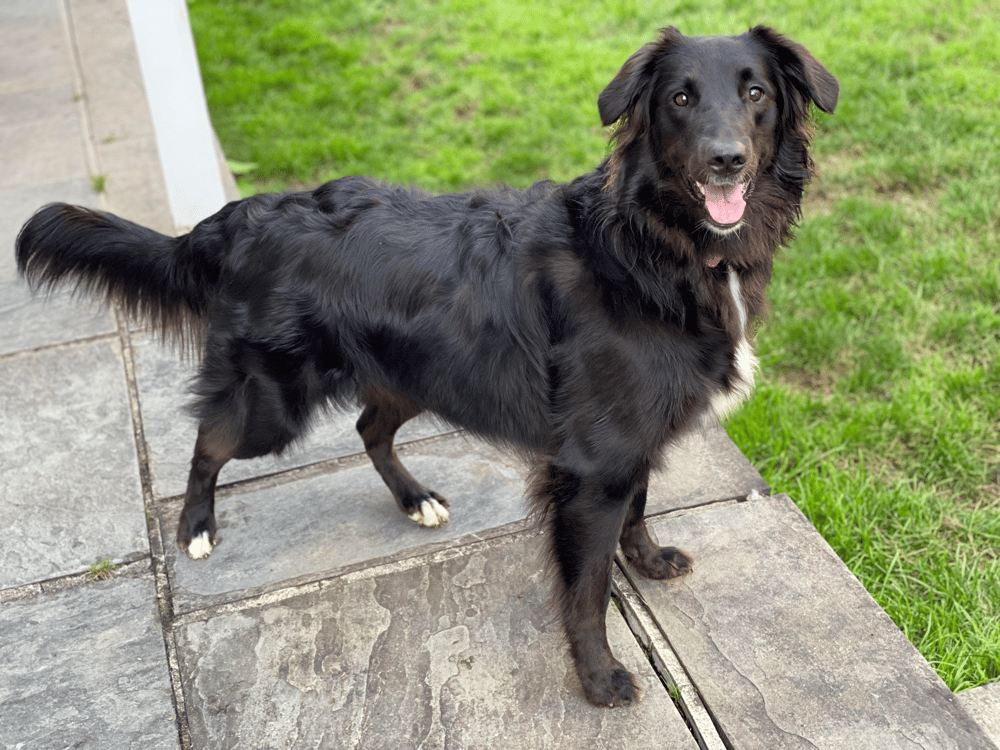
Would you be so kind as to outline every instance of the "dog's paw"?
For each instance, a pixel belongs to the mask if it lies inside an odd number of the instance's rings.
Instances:
[[[588,701],[596,706],[609,708],[622,707],[628,707],[639,703],[641,699],[641,692],[632,674],[623,667],[619,667],[614,669],[590,674],[586,679],[581,679],[584,693]]]
[[[207,558],[210,554],[214,545],[207,530],[202,532],[193,538],[185,551],[190,558],[197,560]]]
[[[436,527],[444,525],[449,521],[450,515],[447,507],[435,497],[430,497],[420,501],[418,508],[413,512],[409,514],[409,518],[421,526],[428,527]]]
[[[216,543],[214,535],[211,530],[204,525],[187,534],[183,533],[184,528],[183,524],[179,529],[177,536],[178,547],[189,557],[196,560],[205,559],[210,555]]]
[[[682,577],[691,572],[693,565],[693,560],[688,554],[674,547],[663,547],[658,549],[651,555],[647,556],[639,555],[632,556],[625,554],[628,561],[645,577],[658,580],[668,580]]]

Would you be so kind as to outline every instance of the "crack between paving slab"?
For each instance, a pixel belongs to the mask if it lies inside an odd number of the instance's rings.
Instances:
[[[360,452],[343,456],[339,456],[251,477],[218,484],[216,491],[217,499],[276,487],[334,473],[342,469],[369,464],[370,460],[366,453]],[[461,430],[454,430],[449,432],[417,439],[396,445],[399,455],[405,457],[410,451],[467,433]],[[184,497],[182,493],[158,497],[157,502],[161,504],[172,502]]]
[[[687,725],[700,750],[732,750],[732,745],[702,700],[696,686],[666,637],[641,594],[629,578],[627,569],[620,559],[616,559],[613,575],[613,590],[627,624],[649,661],[654,671],[666,687],[671,699]]]
[[[326,577],[297,584],[287,582],[279,588],[220,603],[208,603],[203,606],[175,614],[171,624],[172,631],[187,624],[218,615],[233,614],[250,608],[275,604],[310,593],[319,592],[336,585],[348,585],[439,563],[503,546],[540,533],[533,524],[526,521],[518,521],[505,527],[506,531],[482,540],[457,543],[445,548],[382,561],[368,561],[349,568],[333,572]]]
[[[78,97],[77,102],[80,115],[84,155],[90,176],[94,177],[104,174],[98,153],[94,145],[95,137],[83,73],[83,67],[74,19],[69,0],[62,0],[60,5],[66,21],[65,25],[73,60],[72,70],[73,86]],[[96,192],[98,208],[107,211],[109,207],[106,191]]]
[[[71,348],[88,345],[97,342],[114,341],[118,339],[118,331],[111,331],[111,332],[76,338],[71,341],[66,341],[43,345],[32,348],[19,350],[0,354],[0,361],[11,360],[19,357],[32,355],[39,352]],[[76,299],[75,292],[72,296]],[[51,296],[51,292],[46,296]]]
[[[89,571],[68,574],[8,588],[0,589],[0,604],[4,604],[29,600],[41,595],[61,592],[85,585],[95,583],[99,580]],[[123,557],[120,562],[115,562],[111,578],[139,578],[149,572],[149,556],[143,552],[135,552]]]
[[[700,729],[711,724],[720,745],[698,743],[700,747],[713,750],[717,747],[733,750],[734,745],[700,697],[696,682],[683,666],[679,656],[670,643],[669,638],[660,626],[633,579],[634,574],[619,556],[616,560],[614,587],[623,604],[623,613],[638,642],[650,651],[650,660],[655,670],[665,672],[682,693],[682,699],[687,697],[682,686],[672,676],[678,675],[689,684],[692,698],[691,705],[685,704],[683,708],[686,717],[689,712],[695,716],[703,715],[708,721],[697,721],[693,718],[689,719],[689,727],[692,722]],[[767,698],[753,680],[749,677],[715,645],[717,652],[756,693],[763,708],[763,715],[769,724],[779,733],[802,740],[811,748],[819,747],[803,735],[780,726],[767,709]],[[658,666],[657,655],[664,664]],[[707,733],[703,737],[708,741],[709,737]]]
[[[648,513],[646,517],[647,521],[666,519],[698,514],[736,505],[768,499],[773,496],[761,493],[758,489],[754,489],[745,494],[741,494],[715,500],[709,500],[689,506]]]
[[[182,750],[191,748],[190,734],[176,645],[172,627],[175,617],[168,570],[160,525],[153,508],[154,498],[148,446],[145,437],[136,374],[135,359],[127,317],[119,305],[113,305],[113,311],[115,316],[125,375],[145,515],[151,567],[153,574],[169,679],[171,683],[176,721]]]

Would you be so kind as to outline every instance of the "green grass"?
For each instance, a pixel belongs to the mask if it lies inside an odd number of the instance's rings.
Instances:
[[[1000,61],[995,53],[1000,17],[982,2],[872,0],[861,13],[855,3],[794,0],[769,13],[762,2],[676,2],[671,12],[647,2],[523,2],[294,0],[193,0],[189,5],[213,120],[229,158],[241,163],[241,188],[247,192],[304,185],[354,172],[445,191],[504,182],[522,187],[541,177],[564,181],[593,168],[608,148],[596,111],[596,96],[630,53],[669,23],[690,34],[737,33],[758,22],[770,23],[804,44],[841,79],[841,97],[836,115],[818,117],[814,154],[824,178],[811,187],[798,239],[778,259],[770,292],[773,310],[756,337],[763,364],[757,395],[729,424],[730,433],[775,490],[789,492],[831,545],[955,691],[1000,679],[1000,223]]]

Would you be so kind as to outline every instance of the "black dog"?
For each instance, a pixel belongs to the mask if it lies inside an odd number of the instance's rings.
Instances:
[[[536,465],[530,494],[549,522],[561,615],[586,697],[601,707],[629,704],[638,698],[633,678],[611,654],[604,630],[616,544],[639,572],[661,580],[683,575],[691,568],[687,554],[655,545],[644,524],[647,480],[668,441],[706,416],[722,415],[751,391],[755,363],[747,338],[750,322],[761,313],[775,249],[789,237],[812,166],[807,150],[809,103],[832,113],[838,96],[838,81],[805,50],[764,26],[734,37],[686,38],[672,27],[630,58],[597,100],[603,125],[617,124],[612,155],[594,171],[566,185],[540,183],[526,190],[432,196],[359,178],[338,179],[309,192],[259,196],[231,203],[183,237],[169,238],[110,215],[62,204],[46,206],[25,225],[16,241],[19,270],[38,288],[70,278],[87,291],[105,295],[167,334],[180,335],[203,348],[193,410],[200,424],[177,540],[190,557],[206,557],[215,543],[214,487],[226,461],[278,452],[303,435],[319,406],[360,402],[365,407],[357,426],[370,457],[404,513],[423,526],[447,522],[448,502],[416,481],[395,458],[393,435],[403,423],[425,409],[492,442],[523,450]]]

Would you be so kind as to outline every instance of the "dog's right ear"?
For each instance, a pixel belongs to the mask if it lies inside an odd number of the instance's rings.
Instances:
[[[656,62],[660,55],[683,38],[680,32],[673,26],[661,30],[660,35],[656,41],[646,45],[629,57],[615,77],[600,94],[598,98],[598,108],[603,126],[609,126],[632,109],[652,79]]]

